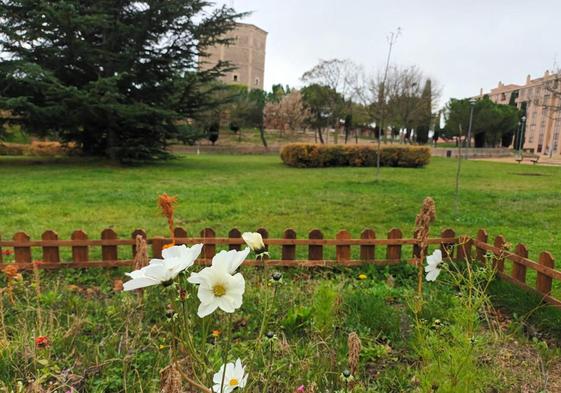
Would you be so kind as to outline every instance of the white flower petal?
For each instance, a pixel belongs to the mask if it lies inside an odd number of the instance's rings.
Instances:
[[[165,260],[175,258],[185,258],[189,251],[185,245],[180,245],[178,246],[174,246],[166,248],[162,250],[162,255],[164,259]]]
[[[203,318],[209,315],[213,312],[218,308],[218,304],[216,302],[212,302],[207,304],[203,303],[200,304],[198,309],[197,314],[200,318]]]
[[[123,285],[123,289],[124,291],[128,291],[146,287],[160,284],[160,282],[151,278],[145,277],[141,277],[139,278],[135,278],[124,283]]]
[[[246,243],[252,251],[258,251],[264,249],[265,247],[262,236],[260,233],[256,232],[246,232],[242,234],[242,238]]]
[[[433,270],[429,271],[426,275],[426,281],[435,281],[438,276],[440,273],[441,269],[436,268]]]

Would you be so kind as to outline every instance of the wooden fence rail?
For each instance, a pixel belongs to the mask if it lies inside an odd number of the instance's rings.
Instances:
[[[402,230],[393,227],[384,238],[379,238],[373,229],[364,229],[356,239],[346,230],[338,231],[334,239],[328,238],[318,229],[311,230],[306,237],[299,238],[293,229],[286,229],[279,238],[270,238],[268,229],[258,228],[267,247],[271,247],[272,259],[265,260],[268,265],[283,267],[353,267],[367,264],[384,265],[395,264],[405,261],[414,264],[418,262],[420,250],[414,237],[405,238]],[[164,245],[171,242],[172,238],[160,237],[148,237],[144,230],[138,229],[132,232],[130,238],[120,238],[113,229],[107,228],[102,231],[99,239],[92,239],[82,230],[73,231],[69,239],[60,239],[56,232],[48,230],[43,233],[40,240],[33,240],[24,232],[18,232],[9,240],[0,240],[0,271],[10,262],[23,271],[35,267],[43,269],[110,267],[131,266],[137,236],[143,236],[151,247],[152,258],[160,258]],[[490,261],[496,269],[499,277],[540,295],[548,302],[561,307],[561,301],[552,295],[553,280],[561,281],[561,271],[554,269],[554,257],[547,251],[541,253],[537,262],[528,258],[528,248],[523,244],[517,244],[512,251],[507,249],[507,242],[503,236],[496,236],[491,244],[486,230],[479,230],[476,237],[457,236],[453,229],[444,229],[438,238],[429,238],[429,244],[438,246],[446,257],[462,260],[474,258],[483,263],[487,260],[486,256],[491,255]],[[241,231],[235,228],[229,231],[227,237],[219,237],[212,228],[204,228],[197,237],[190,235],[184,228],[178,227],[174,232],[176,244],[205,244],[197,264],[208,264],[217,251],[217,247],[228,249],[241,249],[244,243],[241,237]],[[528,269],[536,272],[535,286],[527,282]],[[261,265],[262,261],[250,260],[244,263],[251,266]],[[403,246],[408,246],[412,251],[412,255],[405,255]],[[510,274],[505,268],[505,261],[511,267]],[[125,248],[129,249],[123,258]]]

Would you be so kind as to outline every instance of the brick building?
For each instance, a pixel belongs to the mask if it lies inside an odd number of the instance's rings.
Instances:
[[[200,59],[199,66],[203,69],[209,68],[215,66],[220,60],[229,62],[237,68],[225,74],[221,79],[224,83],[245,85],[250,89],[259,89],[263,90],[264,84],[264,74],[267,32],[252,24],[238,23],[236,28],[227,33],[225,37],[233,38],[233,42],[229,45],[219,45],[208,49],[208,57]]]
[[[487,94],[492,101],[501,104],[509,104],[513,99],[518,108],[525,112],[526,116],[525,127],[525,139],[524,148],[532,150],[536,153],[552,156],[561,156],[561,73],[551,73],[547,70],[542,77],[533,79],[528,75],[524,84],[504,84],[500,81],[498,86],[487,93],[480,92],[480,96]],[[552,94],[553,89],[556,93]]]

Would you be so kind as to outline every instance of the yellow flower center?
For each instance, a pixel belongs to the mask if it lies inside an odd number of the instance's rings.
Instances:
[[[237,386],[238,384],[238,380],[236,378],[232,378],[229,382],[229,385],[232,386]]]
[[[224,295],[225,295],[226,291],[225,287],[222,284],[218,284],[213,287],[213,292],[216,297],[220,297]]]

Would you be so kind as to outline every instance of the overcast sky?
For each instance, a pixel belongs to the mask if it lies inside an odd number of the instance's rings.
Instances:
[[[442,87],[443,103],[450,97],[464,97],[478,94],[481,87],[488,91],[500,81],[507,83],[524,83],[527,73],[534,77],[541,76],[545,70],[553,68],[554,60],[561,65],[561,0],[471,0],[466,1],[444,0],[227,0],[222,2],[241,11],[254,11],[244,22],[255,24],[268,32],[265,84],[267,90],[275,83],[301,86],[300,76],[322,59],[348,58],[370,70],[382,69],[387,52],[387,34],[399,27],[403,30],[395,47],[392,63],[403,65],[416,65],[426,74],[437,80]]]

